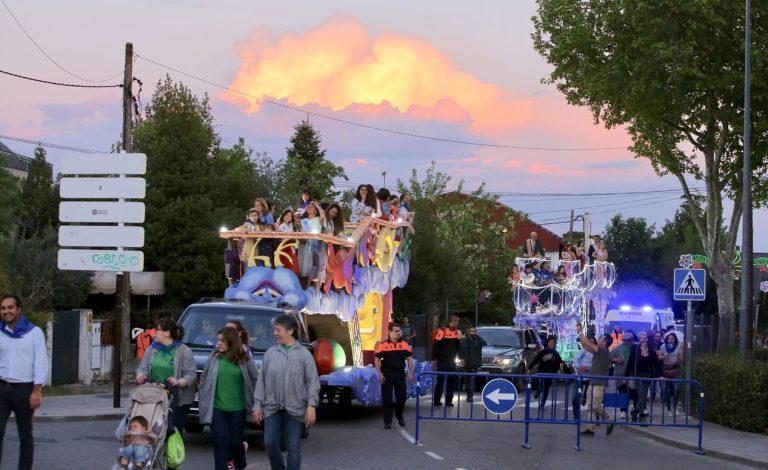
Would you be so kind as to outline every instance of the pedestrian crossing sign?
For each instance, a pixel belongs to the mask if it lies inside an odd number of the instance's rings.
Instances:
[[[675,269],[674,274],[674,300],[679,301],[703,301],[706,297],[706,269],[685,269]]]

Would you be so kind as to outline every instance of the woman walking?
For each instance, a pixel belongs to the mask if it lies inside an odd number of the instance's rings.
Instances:
[[[182,434],[190,406],[194,402],[196,374],[196,367],[192,351],[185,345],[180,342],[184,331],[170,318],[163,318],[158,320],[155,326],[155,335],[151,346],[145,353],[139,366],[136,371],[136,383],[142,384],[147,382],[161,384],[172,391],[171,404],[173,426]]]
[[[273,332],[278,344],[266,350],[256,386],[253,419],[258,424],[264,421],[264,441],[272,470],[282,470],[286,468],[280,449],[280,440],[284,437],[288,454],[287,461],[287,470],[298,470],[301,465],[300,440],[303,428],[314,425],[316,418],[316,410],[319,400],[320,385],[314,360],[311,354],[298,341],[298,323],[295,317],[283,313],[273,319]]]
[[[231,454],[236,469],[246,469],[245,450],[243,444],[244,427],[248,414],[253,407],[254,388],[258,373],[256,366],[244,349],[238,331],[231,327],[225,327],[217,332],[218,341],[216,349],[209,359],[202,374],[201,379],[199,407],[201,423],[210,424],[213,436],[215,470],[228,470],[228,458]]]
[[[675,379],[679,378],[684,354],[682,349],[674,332],[670,332],[664,337],[664,341],[658,352],[658,356],[662,363],[662,376],[667,379]],[[668,416],[677,416],[678,395],[677,394],[677,383],[670,381],[663,381],[662,398],[665,404]]]

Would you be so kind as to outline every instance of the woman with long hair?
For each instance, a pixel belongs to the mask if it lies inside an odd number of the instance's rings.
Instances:
[[[679,343],[677,336],[674,332],[668,332],[665,337],[662,344],[658,351],[658,356],[662,363],[662,377],[669,379],[676,379],[680,377],[681,369],[681,365],[684,359],[684,354],[683,349]],[[677,408],[678,402],[677,383],[669,381],[663,381],[664,385],[662,389],[662,398],[666,407],[668,416],[678,416]]]
[[[344,220],[342,208],[336,203],[332,203],[326,211],[326,217],[324,227],[326,233],[337,236],[344,231]]]
[[[191,404],[194,402],[195,394],[196,375],[197,371],[192,351],[181,342],[184,332],[172,319],[167,317],[156,320],[155,329],[155,335],[151,346],[145,353],[139,366],[136,371],[136,383],[141,384],[148,382],[161,384],[172,391],[171,404],[173,425],[182,433]]]
[[[251,339],[249,332],[239,320],[238,320],[231,319],[226,322],[225,327],[233,328],[237,331],[244,350],[250,357],[251,355],[250,347]]]
[[[310,281],[316,281],[323,282],[325,275],[325,267],[327,263],[327,249],[326,244],[318,240],[301,240],[299,247],[299,276],[307,278]],[[301,222],[302,232],[321,234],[325,222],[326,216],[321,206],[315,201],[311,201],[302,217]]]
[[[354,197],[351,203],[350,222],[355,223],[359,223],[362,219],[364,217],[372,215],[375,211],[376,205],[376,197],[370,185],[360,184],[357,189]]]
[[[214,470],[227,470],[229,457],[231,454],[236,470],[245,469],[247,465],[245,457],[244,438],[245,423],[254,408],[254,392],[258,371],[250,356],[245,351],[238,332],[235,328],[225,327],[217,332],[218,343],[215,351],[211,355],[202,373],[199,397],[199,410],[201,423],[211,425],[214,445]]]
[[[268,204],[264,198],[256,198],[254,202],[253,208],[257,210],[259,215],[259,222],[264,230],[275,230],[275,222],[274,217],[270,211]]]
[[[292,210],[290,209],[285,209],[277,221],[278,231],[283,232],[289,232],[291,233],[300,231],[300,227]]]
[[[625,372],[625,376],[629,377],[648,378],[657,378],[661,375],[659,369],[659,363],[656,350],[654,349],[652,341],[649,341],[648,333],[644,331],[640,331],[638,335],[638,344],[633,345],[629,355]],[[637,400],[632,415],[633,422],[639,420],[644,423],[647,418],[647,414],[645,409],[648,389],[652,382],[640,380],[633,380],[637,393]]]

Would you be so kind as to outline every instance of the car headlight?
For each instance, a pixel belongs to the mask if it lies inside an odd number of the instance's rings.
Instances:
[[[504,358],[502,359],[497,359],[497,363],[500,365],[505,366],[509,366],[512,362],[513,361],[509,358]]]

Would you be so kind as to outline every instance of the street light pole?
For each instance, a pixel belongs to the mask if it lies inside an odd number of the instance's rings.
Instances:
[[[745,35],[745,64],[744,95],[743,162],[742,195],[743,215],[742,224],[742,245],[741,250],[742,267],[740,291],[739,344],[739,355],[742,360],[746,359],[750,348],[751,336],[749,332],[753,298],[753,258],[752,193],[751,144],[751,6],[751,0],[746,0]]]

